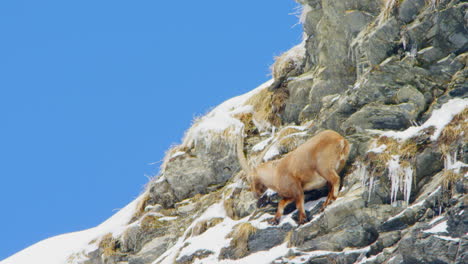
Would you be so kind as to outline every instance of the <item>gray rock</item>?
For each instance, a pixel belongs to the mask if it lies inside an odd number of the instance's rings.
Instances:
[[[192,262],[196,259],[201,259],[205,258],[210,255],[214,253],[214,252],[207,250],[199,250],[189,256],[183,256],[175,261],[177,264],[181,264],[194,263]]]
[[[308,96],[312,87],[314,81],[311,75],[303,75],[293,80],[288,83],[289,97],[286,102],[286,106],[284,111],[282,114],[282,118],[284,123],[297,123],[299,120],[299,114],[308,103]]]
[[[319,250],[334,251],[341,251],[347,247],[355,247],[360,248],[369,245],[375,241],[378,236],[378,232],[371,225],[363,224],[364,225],[350,226],[339,231],[334,233],[330,233],[307,241],[301,247],[302,250],[309,251]]]
[[[170,247],[175,238],[170,235],[165,235],[167,236],[158,237],[145,244],[143,248],[136,254],[129,257],[129,264],[143,264],[150,263],[156,259],[166,251]]]
[[[370,247],[370,249],[368,253],[370,255],[376,255],[381,252],[384,248],[387,248],[392,246],[396,244],[401,238],[401,232],[399,231],[395,231],[391,232],[387,232],[379,233],[379,237],[378,238]]]
[[[426,235],[422,232],[415,230],[415,231],[408,233],[401,241],[398,246],[398,251],[402,256],[404,260],[404,263],[454,263],[459,249],[459,242],[442,239],[434,235]]]
[[[346,131],[352,128],[356,131],[362,131],[365,129],[378,129],[403,130],[410,126],[417,116],[418,112],[414,104],[410,103],[405,103],[397,105],[367,105],[349,117],[342,126],[342,130]]]
[[[162,173],[164,181],[156,181],[151,184],[150,199],[151,203],[157,203],[166,208],[173,207],[175,203],[198,194],[203,194],[217,189],[225,183],[235,174],[239,171],[240,167],[234,146],[234,142],[220,137],[213,136],[208,139],[196,141],[191,155],[184,155],[170,161],[166,165]]]
[[[415,178],[416,182],[421,182],[422,178],[433,175],[438,172],[443,168],[443,161],[441,153],[438,150],[430,148],[426,148],[421,153],[416,156],[416,167]]]
[[[424,0],[406,0],[401,2],[398,9],[398,17],[405,23],[407,23],[415,19],[419,12],[425,7],[425,3],[426,4]]]
[[[428,65],[433,63],[445,57],[446,56],[446,52],[444,52],[440,49],[431,46],[423,49],[419,50],[417,54],[417,58],[421,61],[423,65]]]
[[[364,41],[361,48],[364,52],[366,58],[368,62],[372,65],[376,65],[381,63],[385,58],[389,57],[396,46],[395,42],[399,36],[399,30],[400,24],[396,19],[392,17],[381,25],[376,27],[374,31],[369,34],[366,41]]]
[[[249,239],[248,244],[249,252],[252,253],[260,251],[267,250],[283,243],[285,239],[286,234],[291,230],[292,230],[292,226],[288,224],[284,224],[279,227],[280,228],[274,227],[259,230],[252,235]]]
[[[399,89],[398,91],[395,95],[395,103],[399,104],[402,103],[412,103],[416,106],[417,110],[416,110],[418,114],[424,110],[425,110],[427,105],[424,96],[421,92],[411,85],[406,85]]]
[[[453,76],[456,72],[460,71],[465,65],[465,56],[464,54],[457,56],[456,57],[454,53],[450,54],[446,57],[438,61],[430,66],[430,71],[434,73],[434,75],[443,75],[440,77],[445,77],[444,79],[450,80],[449,77]]]
[[[224,208],[228,216],[233,219],[240,219],[249,215],[256,209],[256,203],[254,194],[249,189],[245,188],[236,188],[229,197],[224,200]]]
[[[149,193],[150,198],[148,202],[148,204],[159,204],[166,208],[172,207],[178,200],[172,188],[166,179],[165,179],[161,181],[151,182],[149,185],[150,190]]]

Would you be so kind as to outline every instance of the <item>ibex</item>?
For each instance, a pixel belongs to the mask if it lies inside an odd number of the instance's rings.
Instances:
[[[243,152],[243,140],[238,140],[238,153],[239,160],[244,170],[248,173],[252,191],[259,197],[268,187],[276,192],[283,198],[279,203],[275,217],[269,221],[271,224],[278,225],[286,205],[294,201],[299,214],[298,224],[304,224],[306,220],[304,205],[304,191],[316,189],[320,188],[328,184],[329,190],[328,196],[323,206],[323,208],[336,198],[338,194],[340,185],[340,178],[338,174],[343,168],[347,160],[350,149],[348,141],[335,131],[330,130],[326,130],[317,134],[293,151],[289,153],[280,159],[263,163],[254,169],[251,169]]]

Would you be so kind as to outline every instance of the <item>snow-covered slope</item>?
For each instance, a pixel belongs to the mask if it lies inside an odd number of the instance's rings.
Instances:
[[[2,264],[30,264],[35,263],[52,264],[79,263],[85,259],[84,254],[96,249],[99,243],[99,239],[104,235],[110,233],[114,236],[120,235],[125,229],[135,212],[137,206],[143,195],[137,198],[100,225],[96,227],[81,231],[60,235],[43,240],[15,254],[0,262]]]

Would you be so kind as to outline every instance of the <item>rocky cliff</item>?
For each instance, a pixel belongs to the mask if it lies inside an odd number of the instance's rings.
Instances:
[[[160,175],[150,182],[121,232],[109,232],[88,242],[94,247],[71,254],[68,263],[102,264],[107,263],[136,264],[157,263],[468,263],[468,219],[465,209],[467,201],[468,101],[467,96],[468,2],[459,0],[300,0],[303,7],[301,18],[304,30],[304,41],[280,56],[272,67],[273,79],[246,94],[227,101],[196,121],[186,134],[181,144],[168,151]],[[338,199],[320,212],[327,189],[310,191],[306,195],[306,205],[309,221],[299,227],[296,222],[297,215],[294,206],[288,206],[279,226],[266,223],[275,213],[278,197],[270,191],[258,201],[253,196],[239,163],[238,152],[243,151],[253,167],[266,160],[279,159],[322,129],[332,129],[344,135],[352,144],[350,157],[341,177],[342,184]],[[244,139],[242,149],[235,147],[240,137]]]

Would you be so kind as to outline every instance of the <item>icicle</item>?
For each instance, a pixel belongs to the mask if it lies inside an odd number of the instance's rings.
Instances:
[[[412,184],[413,176],[413,169],[409,166],[408,166],[404,168],[404,183],[403,187],[404,197],[405,200],[407,205],[409,204],[409,200],[411,195]]]
[[[388,175],[391,181],[391,203],[394,204],[396,200],[400,183],[400,172],[401,168],[399,164],[399,156],[394,154],[388,162],[388,167],[389,173]]]
[[[389,161],[387,165],[388,165],[389,174],[388,175],[391,181],[391,203],[393,204],[396,202],[399,189],[403,193],[404,199],[408,206],[411,194],[413,175],[413,169],[409,166],[402,167],[400,164],[400,155],[393,155]]]
[[[371,195],[373,191],[374,188],[375,178],[373,174],[370,176],[369,185],[368,198],[368,202],[370,202]]]

